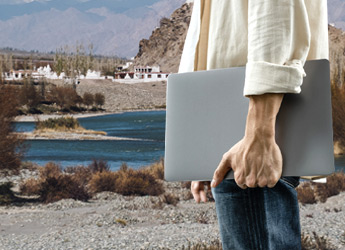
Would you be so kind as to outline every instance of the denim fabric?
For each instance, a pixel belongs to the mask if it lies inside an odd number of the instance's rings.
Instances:
[[[264,250],[277,249],[281,250],[288,249],[288,250],[301,249],[301,242],[299,214],[299,208],[297,198],[297,193],[295,189],[299,183],[299,177],[283,177],[278,182],[274,188],[252,188],[242,189],[238,187],[234,180],[224,180],[216,188],[212,188],[213,196],[216,202],[216,207],[223,249],[239,250],[242,249]]]

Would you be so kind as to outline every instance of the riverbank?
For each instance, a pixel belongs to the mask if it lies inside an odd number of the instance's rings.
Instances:
[[[163,182],[166,193],[175,195],[180,199],[176,206],[161,201],[161,197],[151,196],[124,196],[110,192],[100,192],[87,202],[77,201],[70,198],[47,204],[35,202],[28,202],[20,204],[0,207],[0,249],[117,249],[181,249],[191,244],[203,243],[210,245],[220,240],[214,202],[196,204],[191,198],[190,191],[177,182]],[[307,205],[300,205],[300,215],[302,231],[313,238],[313,231],[320,237],[326,237],[331,244],[337,249],[345,249],[345,192],[338,195],[328,198],[326,202]],[[37,176],[37,170],[22,169],[19,175],[10,177],[15,184],[14,191],[22,181],[28,178]],[[4,178],[0,178],[0,182],[4,182]]]
[[[152,109],[137,109],[125,110],[121,110],[114,112],[102,112],[78,113],[58,114],[46,114],[28,115],[24,115],[16,116],[14,119],[15,122],[36,122],[37,120],[38,119],[42,121],[51,118],[58,118],[67,116],[71,116],[75,118],[81,118],[94,117],[108,115],[125,113],[126,112],[133,112],[154,111],[164,111],[165,109],[154,108]]]

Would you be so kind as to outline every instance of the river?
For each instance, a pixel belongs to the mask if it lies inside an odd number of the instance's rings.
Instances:
[[[107,161],[112,171],[119,168],[124,161],[131,167],[136,168],[148,165],[164,157],[165,119],[165,111],[142,111],[140,112],[130,112],[83,118],[78,118],[79,123],[85,128],[94,130],[105,131],[110,136],[126,137],[140,139],[139,141],[112,141],[106,140],[102,141],[88,140],[27,140],[30,147],[23,160],[30,161],[43,165],[50,161],[59,162],[62,167],[77,165],[88,165],[94,159],[103,159]],[[35,127],[34,122],[15,122],[16,131],[33,131]],[[345,156],[335,156],[335,163],[336,170],[345,170]]]

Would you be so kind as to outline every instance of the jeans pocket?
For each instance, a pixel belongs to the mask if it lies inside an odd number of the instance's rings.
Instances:
[[[280,181],[281,180],[284,183],[288,185],[293,188],[296,188],[299,184],[300,177],[281,177]]]

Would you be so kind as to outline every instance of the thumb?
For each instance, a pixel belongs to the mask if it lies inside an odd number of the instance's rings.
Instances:
[[[224,154],[220,163],[214,173],[213,178],[211,183],[211,187],[214,188],[220,184],[229,170],[231,170],[230,161],[229,157],[230,158],[229,154]]]

